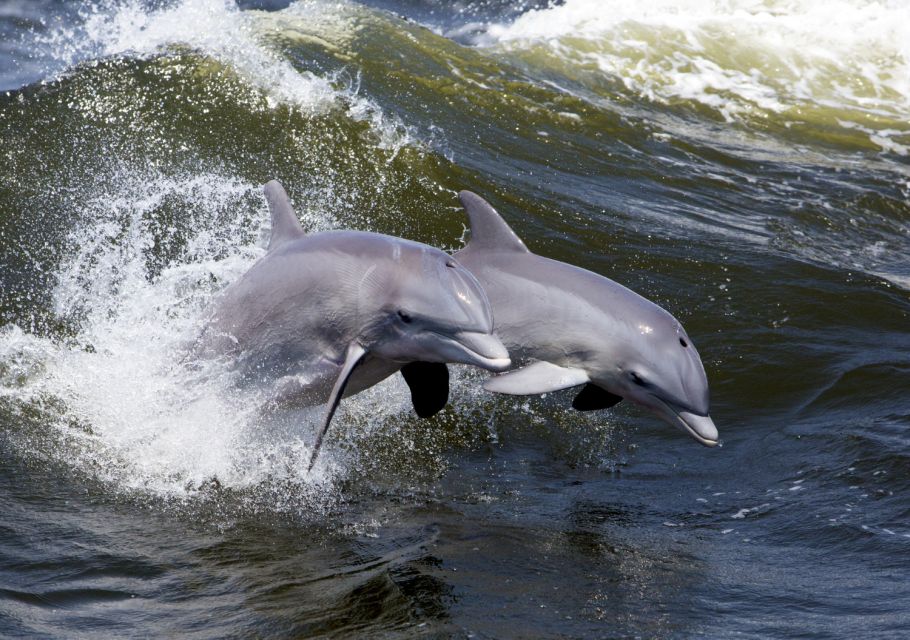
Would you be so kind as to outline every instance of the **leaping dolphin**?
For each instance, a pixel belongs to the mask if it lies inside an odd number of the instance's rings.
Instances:
[[[507,350],[493,334],[492,308],[476,278],[448,254],[424,244],[370,232],[338,231],[307,235],[302,229],[284,189],[276,180],[263,186],[273,222],[267,254],[223,292],[197,345],[197,356],[233,358],[247,376],[278,386],[278,400],[304,406],[328,402],[327,410],[316,438],[309,466],[313,467],[322,441],[341,398],[358,393],[400,370],[411,390],[415,410],[423,418],[442,410],[448,399],[448,362],[469,364],[500,372],[511,365]]]
[[[626,398],[656,414],[660,418],[681,429],[706,446],[718,445],[718,432],[710,416],[707,379],[699,355],[679,321],[662,308],[612,280],[581,268],[532,254],[491,205],[473,192],[463,191],[458,196],[470,220],[471,235],[468,245],[454,256],[479,279],[493,307],[496,334],[503,340],[514,362],[529,363],[523,367],[488,379],[483,385],[488,391],[519,395],[539,394],[584,385],[574,400],[573,408],[584,411],[611,407]]]

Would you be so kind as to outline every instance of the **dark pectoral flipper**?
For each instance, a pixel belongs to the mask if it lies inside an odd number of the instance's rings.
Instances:
[[[352,373],[356,367],[366,357],[367,353],[363,347],[356,343],[352,343],[347,350],[345,361],[329,397],[327,413],[317,434],[310,460],[308,470],[312,470],[319,452],[322,442],[334,414],[343,395],[348,382]]]
[[[623,399],[622,397],[611,393],[593,384],[587,383],[574,399],[572,405],[574,409],[581,411],[589,411],[609,408],[617,404]]]
[[[444,408],[448,401],[449,387],[449,374],[447,366],[443,363],[413,362],[405,365],[401,368],[401,372],[410,389],[413,406],[415,411],[420,418],[427,418],[433,416]]]

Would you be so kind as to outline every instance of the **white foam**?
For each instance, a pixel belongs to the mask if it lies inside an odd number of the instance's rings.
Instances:
[[[52,440],[52,456],[120,489],[141,490],[156,496],[184,499],[203,495],[212,484],[240,492],[278,483],[291,488],[269,498],[272,508],[306,499],[319,506],[337,499],[333,489],[349,472],[343,453],[328,446],[313,474],[306,472],[311,438],[321,408],[269,416],[262,415],[260,391],[236,385],[232,371],[218,363],[191,362],[185,349],[199,335],[216,292],[241,275],[264,251],[264,230],[259,226],[269,218],[258,186],[212,171],[174,177],[126,166],[111,179],[86,190],[92,192],[75,203],[84,218],[74,226],[52,297],[56,315],[76,327],[71,338],[49,338],[10,325],[0,330],[0,399],[24,416],[38,407],[47,408],[33,428]],[[343,403],[334,423],[337,431],[358,423],[361,436],[407,408],[404,384],[391,380]],[[164,228],[159,224],[162,203],[184,202]],[[154,255],[169,250],[172,256],[163,266],[155,262]]]
[[[299,70],[281,53],[270,46],[266,37],[270,30],[281,30],[283,22],[299,24],[308,20],[308,14],[315,18],[309,26],[336,32],[344,30],[327,16],[345,25],[344,4],[312,2],[277,13],[241,11],[233,0],[175,0],[154,11],[138,0],[108,0],[88,4],[82,11],[82,25],[56,30],[43,39],[57,59],[69,65],[91,58],[125,55],[144,57],[161,53],[176,45],[192,48],[225,64],[265,95],[267,109],[286,104],[309,113],[320,113],[333,108],[343,108],[351,119],[370,122],[382,148],[397,150],[413,141],[411,133],[398,119],[387,115],[371,100],[359,94],[356,82],[341,82],[332,74],[321,76],[306,70]]]
[[[850,116],[841,120],[868,129],[868,139],[886,151],[906,156],[909,128],[892,126],[910,119],[910,6],[903,0],[652,0],[567,0],[564,4],[525,13],[510,24],[493,25],[477,40],[480,45],[521,52],[544,48],[559,59],[587,72],[592,70],[622,81],[626,87],[642,96],[660,102],[692,100],[716,110],[729,120],[751,115],[784,113],[793,120],[812,119],[803,109],[829,109]]]
[[[747,517],[750,513],[756,513],[764,510],[771,506],[769,503],[764,503],[758,506],[749,508],[743,508],[738,511],[730,516],[733,519],[743,519]]]

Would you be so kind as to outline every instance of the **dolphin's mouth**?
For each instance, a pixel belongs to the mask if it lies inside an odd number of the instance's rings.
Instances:
[[[701,444],[708,447],[716,447],[719,443],[719,436],[718,431],[709,415],[699,415],[678,407],[656,396],[651,396],[656,400],[660,414],[666,421],[683,430]]]
[[[497,337],[491,334],[476,332],[463,331],[456,333],[453,337],[438,335],[448,348],[444,350],[444,355],[452,362],[474,365],[490,371],[499,372],[507,370],[511,365],[511,360],[505,347]]]

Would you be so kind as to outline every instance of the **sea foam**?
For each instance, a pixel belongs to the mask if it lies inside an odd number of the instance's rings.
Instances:
[[[357,83],[330,73],[322,75],[296,67],[269,42],[269,36],[284,23],[302,23],[312,30],[342,33],[351,28],[350,18],[354,9],[344,3],[310,2],[273,13],[241,10],[233,0],[178,0],[152,4],[138,0],[101,0],[87,4],[80,10],[81,20],[78,24],[57,29],[38,39],[39,43],[50,50],[57,61],[70,66],[89,59],[126,55],[143,57],[165,53],[174,47],[188,47],[227,65],[245,81],[263,93],[270,108],[282,105],[292,106],[309,114],[318,114],[330,109],[343,109],[350,118],[371,123],[382,148],[396,150],[415,141],[410,131],[395,117],[385,113],[377,104],[360,93]]]
[[[532,54],[541,49],[568,65],[616,79],[637,95],[660,103],[693,102],[712,108],[730,122],[750,118],[773,118],[788,126],[792,123],[821,121],[823,126],[850,128],[867,136],[867,140],[884,151],[906,156],[910,148],[910,48],[910,8],[904,1],[840,0],[656,0],[650,3],[631,0],[568,0],[563,4],[525,13],[509,24],[492,24],[475,40],[479,45],[501,51]]]
[[[268,214],[259,187],[226,174],[207,172],[163,175],[136,167],[124,167],[105,185],[86,190],[80,203],[81,218],[68,237],[52,297],[55,316],[73,328],[64,335],[27,331],[14,324],[0,328],[0,408],[21,425],[17,436],[21,449],[34,448],[84,474],[120,489],[181,501],[203,496],[213,485],[232,492],[260,492],[268,486],[267,508],[323,508],[339,497],[335,488],[353,468],[344,450],[330,444],[312,473],[306,471],[314,432],[322,408],[263,414],[264,392],[238,385],[230,366],[220,362],[199,362],[188,356],[219,291],[242,275],[265,251]],[[354,429],[365,435],[409,409],[404,383],[394,378],[343,403],[334,423],[336,435]],[[182,202],[183,218],[177,226],[161,227],[157,221],[162,201]],[[170,243],[179,246],[162,266],[153,257]]]

